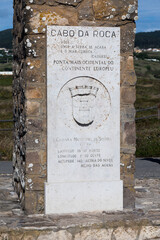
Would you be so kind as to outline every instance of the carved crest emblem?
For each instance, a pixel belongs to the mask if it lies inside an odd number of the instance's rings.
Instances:
[[[89,126],[90,125],[94,122],[95,116],[95,109],[96,99],[97,93],[99,89],[95,87],[91,86],[87,86],[85,85],[83,86],[76,86],[73,88],[69,88],[71,94],[72,100],[72,113],[74,121],[79,125],[83,127]]]

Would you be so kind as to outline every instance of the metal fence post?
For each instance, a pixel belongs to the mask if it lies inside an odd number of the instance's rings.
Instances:
[[[160,103],[158,106],[158,119],[160,119]]]

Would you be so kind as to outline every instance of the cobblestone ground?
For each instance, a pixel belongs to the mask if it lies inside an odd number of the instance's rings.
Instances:
[[[12,186],[12,175],[0,175],[0,216],[11,216],[17,212],[17,214],[23,214],[23,212],[21,210],[17,195],[14,191],[13,187]]]
[[[136,200],[136,206],[135,204],[136,209],[141,209],[145,211],[146,212],[151,209],[156,210],[160,209],[160,179],[135,179]],[[0,216],[10,216],[13,214],[22,215],[23,213],[21,210],[17,195],[14,191],[12,185],[12,176],[10,175],[0,175]]]
[[[17,195],[14,193],[12,185],[12,175],[0,175],[0,240],[74,240],[148,240],[146,239],[155,240],[160,240],[160,179],[136,179],[136,210],[124,210],[123,212],[105,213],[107,212],[99,213],[94,213],[90,214],[86,213],[80,214],[73,214],[61,216],[52,215],[48,216],[42,215],[34,215],[26,216],[21,209],[20,206]]]
[[[160,179],[136,179],[135,181],[136,199],[136,209],[142,209],[145,211],[151,210],[152,209],[156,210],[160,209]]]

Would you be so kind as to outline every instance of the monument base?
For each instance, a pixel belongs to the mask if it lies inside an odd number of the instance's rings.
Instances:
[[[45,214],[58,214],[73,213],[82,212],[87,211],[85,212],[102,211],[110,211],[123,210],[123,181],[112,181],[108,182],[83,182],[61,183],[45,183]]]

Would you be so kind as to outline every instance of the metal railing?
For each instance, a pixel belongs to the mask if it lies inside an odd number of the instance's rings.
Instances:
[[[160,119],[160,104],[157,106],[150,107],[143,109],[137,109],[136,112],[143,112],[145,111],[157,109],[157,114],[154,114],[142,117],[137,118],[134,120],[142,120],[152,118],[156,118]],[[0,132],[3,131],[12,131],[15,129],[13,128],[0,128]],[[6,120],[0,120],[0,123],[10,122],[14,122],[14,120],[12,119],[8,119]]]
[[[157,113],[155,114],[145,116],[137,118],[135,119],[138,120],[142,120],[152,118],[156,118],[160,119],[160,104],[157,106],[155,106],[142,109],[137,109],[136,112],[142,112],[150,110],[154,110],[157,109]]]
[[[13,128],[0,128],[0,132],[3,131],[13,131]],[[14,122],[14,120],[12,119],[8,119],[6,120],[0,120],[0,123],[10,122]]]

